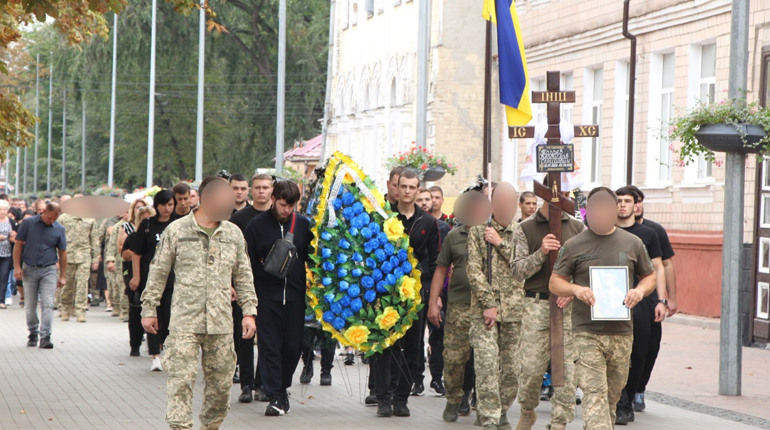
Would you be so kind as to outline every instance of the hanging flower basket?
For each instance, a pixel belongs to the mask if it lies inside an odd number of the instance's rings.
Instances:
[[[767,136],[762,127],[750,124],[707,124],[701,126],[695,134],[695,136],[699,143],[709,150],[716,152],[732,152],[757,153],[761,151],[760,141]]]
[[[432,167],[427,169],[426,169],[423,175],[423,180],[427,182],[431,182],[439,180],[445,175],[446,171],[443,167]]]

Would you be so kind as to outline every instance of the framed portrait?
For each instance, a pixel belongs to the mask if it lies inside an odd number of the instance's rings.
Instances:
[[[770,319],[770,284],[763,282],[758,282],[757,299],[757,306],[756,317],[763,319]]]
[[[595,303],[591,308],[591,318],[595,321],[627,321],[631,319],[631,311],[623,303],[626,296],[629,290],[629,278],[628,267],[624,266],[595,266],[590,268],[590,286],[595,298]]]

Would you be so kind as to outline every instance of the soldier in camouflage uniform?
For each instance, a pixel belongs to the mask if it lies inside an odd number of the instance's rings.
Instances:
[[[166,423],[173,429],[191,429],[193,425],[192,410],[192,397],[200,357],[204,374],[205,387],[200,419],[203,429],[218,429],[225,418],[229,408],[232,379],[236,364],[233,339],[233,322],[230,296],[231,286],[236,290],[238,303],[244,311],[242,338],[254,337],[257,300],[253,282],[253,276],[244,238],[238,227],[228,221],[235,203],[235,195],[223,178],[206,177],[199,187],[200,207],[167,227],[162,234],[156,254],[151,265],[145,290],[142,296],[142,324],[147,333],[156,334],[158,329],[157,311],[169,274],[174,269],[175,281],[169,329],[163,366],[168,371]]]
[[[99,242],[102,248],[102,261],[104,264],[102,269],[105,279],[107,287],[105,291],[105,296],[107,308],[112,308],[112,311],[119,306],[119,296],[113,295],[114,292],[111,283],[114,275],[109,270],[106,258],[109,251],[108,247],[109,243],[109,234],[112,230],[111,227],[120,220],[120,217],[110,217],[102,220],[98,228],[99,236]]]
[[[105,253],[105,258],[107,269],[105,275],[108,281],[108,286],[112,288],[110,293],[113,298],[113,307],[112,316],[119,316],[122,321],[128,321],[129,299],[125,292],[126,285],[123,276],[122,266],[123,259],[119,252],[118,245],[118,239],[119,233],[125,223],[128,222],[124,217],[108,228],[108,238]],[[111,266],[115,269],[110,270]]]
[[[61,293],[61,316],[63,321],[69,320],[70,315],[75,311],[78,322],[86,322],[86,313],[88,306],[88,288],[90,273],[98,267],[100,254],[99,237],[95,218],[83,218],[70,214],[64,214],[59,218],[59,222],[65,229],[68,245],[67,277],[66,284]]]
[[[478,399],[477,410],[480,423],[484,428],[511,429],[506,414],[516,397],[518,389],[517,367],[516,362],[521,326],[523,290],[522,282],[514,277],[512,267],[514,252],[513,236],[517,225],[513,220],[516,210],[517,193],[511,184],[501,182],[492,192],[493,219],[490,227],[482,225],[471,228],[468,239],[468,260],[467,273],[472,289],[470,337],[474,355]],[[492,283],[487,282],[487,243],[492,244]]]
[[[513,268],[515,276],[524,282],[525,297],[523,304],[523,312],[519,362],[520,367],[518,400],[521,406],[521,414],[517,430],[530,430],[536,421],[535,409],[539,403],[542,380],[550,359],[550,296],[548,288],[549,276],[549,253],[558,251],[560,243],[550,231],[548,218],[550,205],[546,202],[540,210],[519,225],[514,235],[515,253]],[[555,389],[551,411],[550,430],[562,430],[574,419],[575,403],[574,356],[570,299],[559,299],[559,304],[565,305],[563,313],[564,377],[564,385]],[[562,212],[561,224],[562,240],[565,242],[585,229],[584,224]]]
[[[628,377],[633,334],[633,320],[594,320],[591,307],[597,304],[615,303],[613,307],[618,307],[615,295],[595,295],[591,287],[590,268],[598,266],[624,266],[628,268],[627,287],[632,287],[634,274],[640,279],[636,287],[629,289],[623,301],[624,306],[632,310],[644,297],[654,291],[656,284],[655,271],[643,243],[637,236],[615,227],[617,219],[617,197],[613,191],[605,187],[597,187],[592,190],[587,199],[587,216],[590,228],[577,235],[562,245],[549,282],[549,291],[561,297],[574,297],[572,321],[576,356],[576,371],[577,385],[585,392],[582,405],[585,430],[614,430],[616,406]]]

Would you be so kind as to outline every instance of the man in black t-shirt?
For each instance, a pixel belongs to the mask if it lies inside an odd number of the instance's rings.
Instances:
[[[235,298],[234,290],[232,290],[232,309],[234,325],[234,343],[236,351],[239,377],[242,393],[237,400],[242,403],[250,403],[253,399],[251,390],[257,390],[256,396],[257,400],[264,401],[268,400],[262,389],[262,385],[258,367],[254,371],[254,339],[244,339],[239,335],[242,316],[242,311]],[[270,175],[258,174],[251,178],[251,192],[253,203],[236,212],[231,216],[230,221],[238,226],[244,235],[250,221],[262,213],[270,209],[271,205],[271,197],[273,189],[273,179]]]
[[[634,421],[634,411],[632,403],[638,391],[647,362],[653,336],[653,325],[662,321],[668,313],[667,302],[667,295],[661,248],[658,237],[654,230],[636,222],[634,218],[634,208],[638,201],[638,195],[628,187],[622,187],[616,191],[618,202],[618,215],[617,226],[639,237],[644,243],[655,269],[656,283],[656,290],[642,301],[633,313],[634,327],[634,337],[631,358],[631,368],[629,372],[628,380],[617,406],[616,424],[621,425]]]

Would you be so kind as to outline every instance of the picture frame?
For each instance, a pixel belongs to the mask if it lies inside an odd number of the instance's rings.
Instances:
[[[631,310],[624,305],[624,300],[629,290],[629,274],[627,266],[594,266],[589,268],[590,283],[590,287],[597,302],[591,308],[591,319],[594,321],[630,321],[631,317]]]
[[[770,319],[770,285],[766,282],[758,282],[757,289],[757,304],[756,317],[762,319]]]

